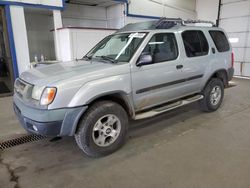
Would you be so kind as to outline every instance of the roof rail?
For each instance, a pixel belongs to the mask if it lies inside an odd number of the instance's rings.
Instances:
[[[184,24],[186,25],[187,24],[194,24],[198,23],[211,24],[212,27],[216,27],[215,23],[211,21],[201,20],[197,20],[187,19],[189,20],[184,20]]]
[[[198,20],[191,20],[193,19],[184,20],[180,18],[170,18],[162,17],[156,24],[155,28],[160,29],[166,28],[164,29],[170,28],[176,25],[187,26],[185,25],[192,24],[202,23],[205,24],[211,24],[212,27],[216,27],[216,26],[212,21]]]
[[[117,31],[118,32],[132,31],[145,30],[164,29],[169,29],[175,26],[186,26],[190,24],[194,24],[194,26],[197,26],[197,23],[208,24],[212,25],[210,26],[212,27],[216,27],[216,26],[213,22],[209,21],[198,20],[194,20],[188,19],[190,20],[184,20],[180,18],[168,18],[164,17],[157,20],[149,21],[136,23],[132,23],[128,24],[122,28]]]
[[[180,18],[169,18],[164,17],[160,18],[156,23],[155,26],[156,29],[168,29],[176,25],[182,25],[183,27],[184,23],[183,20]]]

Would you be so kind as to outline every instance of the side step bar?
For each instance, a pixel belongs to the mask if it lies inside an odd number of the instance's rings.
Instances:
[[[200,100],[204,98],[204,96],[202,95],[196,95],[189,98],[186,98],[176,102],[168,104],[167,105],[162,107],[156,108],[152,110],[137,114],[134,119],[137,120],[148,118],[155,116],[160,114],[177,108],[183,106]]]

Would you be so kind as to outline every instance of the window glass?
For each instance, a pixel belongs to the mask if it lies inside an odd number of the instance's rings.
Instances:
[[[155,34],[151,39],[143,51],[143,53],[147,53],[151,55],[154,63],[156,63],[173,60],[177,58],[178,56],[178,51],[176,39],[174,34],[172,33],[158,33],[160,34]]]
[[[209,31],[210,34],[213,40],[218,51],[221,52],[229,51],[230,49],[230,48],[227,38],[223,32],[221,31],[217,31],[213,30],[215,31]]]
[[[203,33],[204,32],[198,31],[198,35],[201,43],[201,49],[203,53],[203,55],[207,55],[209,50],[209,46],[206,38]]]
[[[144,39],[147,33],[124,33],[120,34],[116,34],[108,36],[95,46],[86,56],[90,58],[98,58],[104,56],[118,61],[119,62],[129,62],[129,61],[135,52],[136,50]]]
[[[191,31],[184,31],[182,34],[182,36],[184,44],[187,57],[193,57],[207,55],[209,50],[209,46],[206,38],[202,31],[195,31],[189,30]]]

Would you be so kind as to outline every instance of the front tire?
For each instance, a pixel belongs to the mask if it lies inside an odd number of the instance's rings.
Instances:
[[[117,150],[125,143],[127,130],[128,126],[128,117],[126,112],[122,106],[114,102],[110,101],[100,101],[93,104],[82,118],[80,122],[79,121],[79,126],[77,131],[75,137],[76,142],[81,150],[87,155],[91,157],[100,157],[105,156],[112,153]]]
[[[206,112],[212,112],[217,110],[220,106],[223,100],[224,96],[224,86],[223,81],[217,78],[212,78],[204,89],[202,95],[203,93],[204,97],[200,102],[200,104],[201,110],[202,110]]]

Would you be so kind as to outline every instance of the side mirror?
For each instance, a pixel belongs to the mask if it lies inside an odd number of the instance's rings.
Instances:
[[[153,63],[152,56],[150,54],[146,53],[142,53],[138,60],[136,64],[138,66],[148,65]]]

